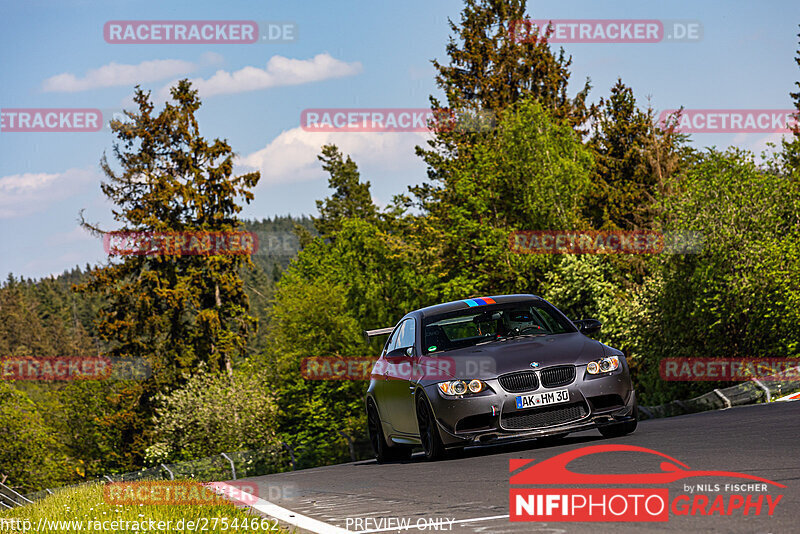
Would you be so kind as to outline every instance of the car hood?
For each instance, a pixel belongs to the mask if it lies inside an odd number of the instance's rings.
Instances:
[[[420,362],[428,368],[436,367],[436,374],[445,374],[452,378],[467,379],[477,378],[487,380],[511,372],[545,368],[550,366],[567,364],[580,365],[604,356],[604,349],[602,344],[576,332],[563,334],[531,337],[522,337],[496,341],[476,346],[453,350],[423,357]],[[538,362],[538,366],[531,366],[532,362]]]

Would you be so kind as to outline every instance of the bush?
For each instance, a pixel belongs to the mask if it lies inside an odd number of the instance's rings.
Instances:
[[[69,477],[68,461],[58,442],[54,439],[55,433],[46,423],[37,405],[23,392],[19,391],[9,382],[0,380],[0,434],[2,441],[0,448],[0,480],[20,492],[25,493],[56,485]]]
[[[180,389],[168,394],[156,395],[155,442],[147,449],[146,462],[150,465],[167,462],[191,460],[222,453],[250,449],[269,449],[275,446],[275,423],[276,411],[273,396],[263,377],[246,369],[237,369],[232,376],[202,370],[189,379]]]

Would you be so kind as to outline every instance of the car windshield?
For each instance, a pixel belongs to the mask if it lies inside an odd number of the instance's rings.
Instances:
[[[544,301],[528,300],[513,303],[476,307],[434,316],[425,319],[423,353],[446,351],[510,337],[560,334],[575,331],[572,325],[553,307]]]

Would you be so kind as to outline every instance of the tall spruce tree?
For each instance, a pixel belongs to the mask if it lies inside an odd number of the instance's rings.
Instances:
[[[580,132],[588,116],[585,101],[590,88],[589,80],[572,100],[567,95],[571,59],[565,56],[563,49],[557,54],[552,51],[544,35],[534,29],[520,38],[520,28],[525,28],[529,20],[525,14],[526,0],[466,0],[459,24],[449,20],[452,33],[445,49],[449,59],[446,63],[432,60],[437,71],[436,84],[443,91],[447,101],[443,103],[435,97],[430,97],[431,107],[443,120],[435,120],[433,124],[434,135],[427,148],[417,147],[417,153],[428,165],[429,182],[410,188],[417,204],[425,211],[442,202],[442,192],[448,188],[455,160],[470,157],[470,148],[496,134],[492,126],[500,122],[503,112],[522,100],[534,100],[554,118],[565,122]]]
[[[446,95],[448,106],[454,110],[485,110],[498,113],[519,100],[533,98],[557,116],[579,123],[585,119],[584,101],[589,89],[588,83],[573,101],[566,96],[571,58],[566,58],[563,48],[556,56],[548,45],[546,35],[535,30],[529,31],[530,23],[525,14],[526,0],[466,0],[459,24],[449,21],[452,33],[446,48],[450,61],[445,65],[436,60],[432,62],[437,71],[436,82]],[[440,107],[433,98],[434,109]]]
[[[783,158],[785,169],[788,173],[800,173],[800,81],[796,81],[795,85],[799,91],[789,93],[794,103],[796,112],[794,115],[795,122],[791,128],[793,135],[791,139],[782,141],[783,151]],[[799,48],[794,59],[799,68],[800,66],[800,50]],[[797,35],[800,39],[800,34]]]
[[[109,419],[109,425],[120,427],[120,439],[134,446],[119,445],[130,453],[127,464],[142,452],[153,394],[176,387],[202,363],[209,369],[231,370],[232,361],[244,353],[248,337],[257,323],[251,315],[239,270],[252,264],[246,255],[132,255],[92,272],[92,279],[78,288],[83,291],[105,295],[106,301],[96,325],[109,355],[141,358],[151,364],[153,377],[139,386],[133,385],[119,399],[121,413]],[[233,177],[233,150],[225,140],[208,141],[200,135],[196,114],[201,103],[188,81],[183,79],[171,91],[173,101],[157,114],[148,94],[138,88],[134,99],[139,111],[126,113],[128,122],[113,121],[112,129],[119,141],[113,148],[120,170],[116,172],[104,155],[101,166],[108,180],[102,184],[103,193],[114,204],[113,215],[124,231],[151,232],[228,232],[241,230],[239,198],[249,203],[261,174],[255,172]]]
[[[593,124],[589,145],[593,150],[596,164],[590,192],[587,196],[585,211],[587,219],[594,228],[609,230],[622,230],[651,229],[659,212],[659,199],[669,192],[672,177],[678,171],[682,158],[687,152],[685,144],[687,137],[667,125],[658,125],[653,108],[642,109],[638,107],[632,89],[618,79],[608,98],[601,98],[599,104],[592,107]]]
[[[320,234],[327,237],[332,237],[341,227],[342,220],[348,218],[357,218],[372,222],[376,222],[378,215],[378,211],[372,200],[369,181],[361,182],[358,167],[348,154],[345,160],[343,155],[335,145],[324,145],[318,158],[323,164],[323,170],[329,173],[329,188],[333,191],[331,196],[321,201],[316,201],[320,216],[314,220],[315,227]]]

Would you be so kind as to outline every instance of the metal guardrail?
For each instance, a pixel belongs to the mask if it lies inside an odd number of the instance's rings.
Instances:
[[[0,504],[4,510],[30,503],[33,501],[18,493],[4,484],[0,482]]]
[[[41,499],[55,491],[81,486],[86,484],[104,482],[128,482],[144,480],[187,480],[210,481],[233,480],[239,478],[263,475],[293,469],[293,464],[282,450],[270,450],[266,451],[242,451],[222,454],[195,460],[171,464],[160,464],[154,467],[133,472],[106,475],[74,485],[51,489],[46,489],[24,495],[20,495],[9,488],[9,490],[27,503]],[[0,503],[3,503],[2,489],[0,487]],[[6,509],[1,505],[0,509]]]
[[[796,372],[800,367],[796,367],[774,375],[768,379],[752,379],[737,385],[720,389],[716,389],[703,395],[687,400],[676,400],[656,406],[639,406],[641,419],[648,419],[666,417],[719,409],[726,409],[735,406],[751,404],[762,402],[770,402],[774,399],[800,390],[800,380],[786,376],[791,371]]]

